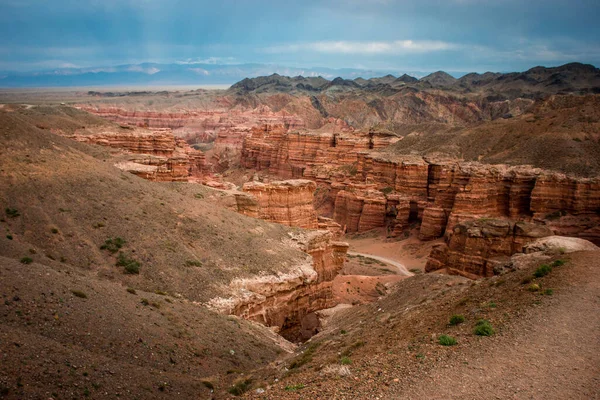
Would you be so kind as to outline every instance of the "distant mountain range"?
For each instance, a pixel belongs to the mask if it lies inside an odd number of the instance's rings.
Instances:
[[[365,78],[371,78],[388,74],[395,74],[400,75],[400,71],[359,69],[349,68],[340,69],[322,68],[298,68],[274,65],[260,64],[215,64],[185,63],[167,64],[143,63],[108,67],[86,68],[61,68],[49,70],[29,72],[8,71],[0,73],[0,87],[44,87],[113,86],[210,85],[230,85],[243,79],[267,75],[275,73],[290,76],[322,77],[326,79],[333,79],[339,76],[346,79]],[[401,71],[417,77],[423,77],[429,73],[420,71]],[[456,76],[461,76],[465,73],[457,73]]]
[[[345,92],[356,91],[377,93],[384,96],[406,91],[433,90],[441,90],[464,94],[471,93],[481,93],[501,100],[507,98],[526,97],[533,98],[550,94],[558,94],[575,93],[579,94],[600,93],[600,69],[588,64],[570,63],[562,66],[549,68],[535,67],[524,72],[504,73],[470,73],[457,78],[442,71],[434,72],[419,79],[405,74],[397,78],[392,75],[367,79],[363,78],[345,79],[340,77],[330,80],[320,77],[289,77],[275,74],[253,78],[247,78],[231,86],[230,90],[239,94],[279,92],[314,94],[324,92]]]

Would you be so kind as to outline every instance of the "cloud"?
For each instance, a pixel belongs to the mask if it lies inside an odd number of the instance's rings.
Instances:
[[[462,46],[444,41],[397,40],[395,41],[371,41],[367,42],[353,41],[320,41],[307,43],[293,44],[287,44],[267,47],[262,50],[266,53],[284,53],[313,52],[335,54],[393,54],[416,53],[423,53],[444,51],[457,49]]]
[[[161,70],[155,67],[150,67],[146,68],[138,65],[134,65],[127,68],[127,70],[131,72],[140,72],[148,74],[148,75],[152,75],[157,73]]]

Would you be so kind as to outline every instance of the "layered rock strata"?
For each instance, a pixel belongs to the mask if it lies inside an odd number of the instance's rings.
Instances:
[[[510,257],[516,253],[521,253],[526,245],[541,238],[553,235],[552,230],[545,226],[526,222],[514,222],[497,219],[480,219],[472,221],[459,223],[454,226],[452,232],[446,236],[445,243],[438,245],[432,250],[425,268],[426,272],[434,271],[445,268],[451,273],[459,274],[472,278],[493,276],[504,268],[510,267]]]
[[[308,256],[306,262],[295,267],[287,273],[276,275],[267,275],[249,279],[237,279],[231,282],[229,286],[232,296],[228,298],[217,298],[210,301],[208,306],[222,313],[232,314],[276,328],[282,334],[291,339],[297,339],[297,332],[301,324],[302,319],[312,312],[335,306],[332,288],[333,279],[337,276],[343,265],[348,247],[347,243],[331,241],[331,233],[324,231],[312,231],[290,236]]]
[[[239,212],[246,215],[285,225],[311,229],[316,229],[318,225],[317,215],[313,206],[316,184],[309,180],[289,180],[266,183],[256,182],[249,182],[243,185],[243,190],[246,195],[240,194],[235,195]]]
[[[123,150],[132,154],[127,161],[118,162],[116,166],[121,169],[135,174],[146,179],[156,181],[187,181],[191,177],[200,178],[208,172],[204,154],[200,151],[194,150],[183,140],[175,137],[170,129],[150,130],[135,128],[133,129],[121,129],[117,131],[101,130],[94,132],[85,131],[85,133],[76,131],[70,138],[82,142],[95,144]]]

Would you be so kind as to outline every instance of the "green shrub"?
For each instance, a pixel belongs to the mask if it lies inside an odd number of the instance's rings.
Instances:
[[[457,342],[455,338],[447,335],[442,335],[438,338],[438,342],[440,345],[447,346],[452,346],[457,344]]]
[[[380,192],[384,193],[382,194],[390,194],[393,190],[393,188],[391,187],[386,187],[382,189],[380,189]]]
[[[298,384],[294,385],[289,385],[285,387],[285,391],[291,391],[291,392],[302,389],[306,386],[303,384]]]
[[[465,320],[464,316],[462,315],[452,315],[449,321],[450,325],[457,325],[464,322]]]
[[[564,260],[560,259],[558,260],[556,260],[551,263],[551,267],[558,267],[563,266],[566,262]]]
[[[545,290],[544,290],[543,294],[545,295],[549,295],[549,296],[553,295],[553,289],[549,288]]]
[[[343,365],[350,365],[352,362],[350,358],[346,356],[345,356],[340,359],[340,363]]]
[[[141,300],[141,304],[145,306],[148,306],[150,303],[147,299],[143,298]]]
[[[128,293],[136,295],[137,293],[135,289],[131,288],[128,288],[126,289]]]
[[[250,389],[250,384],[251,386],[252,380],[250,379],[244,379],[246,380],[239,381],[229,388],[228,391],[231,394],[235,396],[239,396],[241,395]]]
[[[21,257],[20,262],[23,264],[31,264],[33,261],[34,260],[30,257],[27,256],[22,258]]]
[[[552,271],[552,267],[551,266],[546,264],[543,264],[539,266],[534,273],[534,276],[538,278],[539,278],[543,277],[547,275]]]
[[[71,291],[74,296],[81,298],[87,298],[87,296],[83,291],[77,290],[73,290]]]
[[[8,240],[13,240],[13,236],[11,234],[7,234],[6,237]]]
[[[123,252],[119,252],[117,259],[116,266],[124,267],[124,273],[129,274],[139,274],[139,271],[141,264],[137,261],[131,258]]]
[[[100,249],[104,250],[108,250],[109,252],[113,254],[119,251],[123,246],[126,242],[125,240],[119,237],[115,237],[117,238],[108,238],[100,248]]]
[[[495,332],[490,322],[486,320],[482,319],[480,319],[476,324],[476,326],[474,330],[474,334],[480,336],[490,336],[494,334]]]
[[[56,234],[60,231],[56,228],[52,228],[51,231],[53,234]]]
[[[20,214],[18,210],[13,208],[6,208],[5,211],[6,215],[11,218],[15,218],[19,216],[20,216]]]

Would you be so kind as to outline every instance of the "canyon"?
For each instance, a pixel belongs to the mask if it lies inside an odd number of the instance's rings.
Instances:
[[[529,70],[522,92],[514,89],[520,78],[511,75],[473,76],[455,81],[440,73],[418,80],[401,77],[355,80],[271,76],[245,80],[224,91],[161,92],[131,96],[103,96],[101,92],[81,93],[68,105],[1,104],[0,109],[3,148],[0,178],[3,235],[0,239],[0,270],[5,322],[0,331],[9,359],[0,366],[0,386],[6,385],[7,368],[17,368],[26,389],[11,384],[11,391],[39,389],[73,398],[92,382],[110,386],[117,375],[136,374],[139,393],[227,398],[241,382],[254,387],[245,396],[288,398],[300,382],[335,398],[340,384],[359,389],[346,397],[369,397],[375,389],[385,399],[387,388],[410,387],[413,375],[438,369],[474,348],[468,359],[499,346],[506,335],[522,335],[510,325],[545,310],[539,321],[553,320],[551,313],[560,308],[562,322],[572,309],[592,310],[600,228],[600,96],[577,80],[565,93],[542,86],[553,72]],[[501,335],[493,341],[472,334],[477,320],[487,319]],[[461,343],[451,350],[437,343],[447,333]],[[539,277],[536,270],[545,264],[554,267],[549,276]],[[447,323],[452,315],[464,315],[466,321],[456,326]],[[53,384],[72,380],[71,395]],[[30,360],[26,367],[10,360]],[[106,244],[121,244],[113,253]]]

